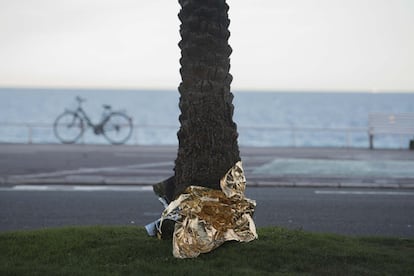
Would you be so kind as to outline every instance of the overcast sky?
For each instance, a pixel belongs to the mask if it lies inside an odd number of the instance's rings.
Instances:
[[[314,90],[337,91],[414,91],[414,0],[228,0],[231,32],[230,44],[233,48],[231,72],[234,78],[232,85],[233,90]],[[179,67],[180,52],[177,45],[179,39],[178,1],[173,0],[0,0],[0,87],[18,86],[41,87],[129,88],[176,89],[180,82]]]

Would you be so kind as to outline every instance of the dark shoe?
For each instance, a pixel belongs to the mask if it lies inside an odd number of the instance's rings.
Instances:
[[[175,227],[175,221],[168,219],[164,219],[161,226],[161,239],[165,240],[172,239]]]

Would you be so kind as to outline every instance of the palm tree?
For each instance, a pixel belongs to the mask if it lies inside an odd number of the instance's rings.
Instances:
[[[240,158],[238,143],[237,125],[232,120],[234,107],[232,103],[233,97],[230,88],[232,77],[229,72],[231,48],[228,43],[230,33],[228,29],[230,22],[228,15],[228,6],[225,0],[179,0],[181,7],[179,17],[181,21],[180,32],[182,40],[178,43],[181,50],[180,69],[182,81],[179,86],[180,98],[179,106],[181,111],[180,120],[181,126],[178,132],[179,147],[175,164],[174,191],[169,190],[170,197],[174,198],[184,191],[187,186],[194,185],[220,189],[219,181],[224,175]]]

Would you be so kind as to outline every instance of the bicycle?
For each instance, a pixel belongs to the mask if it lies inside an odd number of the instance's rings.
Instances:
[[[91,127],[96,135],[102,135],[112,144],[123,144],[130,138],[133,129],[132,118],[121,111],[112,111],[111,105],[103,105],[104,110],[102,114],[102,120],[97,124],[93,124],[89,117],[81,106],[86,100],[79,97],[79,96],[75,98],[79,106],[74,110],[69,110],[67,109],[60,115],[56,119],[53,126],[55,136],[64,144],[71,144],[76,142],[84,133],[87,128]]]

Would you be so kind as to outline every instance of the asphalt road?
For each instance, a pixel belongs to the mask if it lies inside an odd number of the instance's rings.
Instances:
[[[249,198],[257,200],[257,206],[254,220],[258,226],[282,226],[290,228],[316,232],[327,232],[351,235],[371,235],[409,237],[414,237],[414,191],[399,189],[356,189],[314,188],[275,188],[263,187],[259,188],[249,187],[246,194]],[[103,187],[99,186],[50,186],[17,186],[0,188],[0,231],[34,229],[75,225],[131,225],[142,226],[158,218],[163,209],[161,205],[148,187],[126,186]]]
[[[48,184],[73,185],[91,184],[98,185],[126,185],[153,184],[172,176],[177,146],[117,146],[95,145],[67,145],[51,144],[47,145],[35,144],[28,145],[20,144],[0,144],[0,186],[9,186],[25,184],[40,185]],[[404,150],[380,150],[333,148],[263,148],[241,147],[241,157],[249,186],[291,186],[360,187],[414,188],[414,155],[412,151]]]

